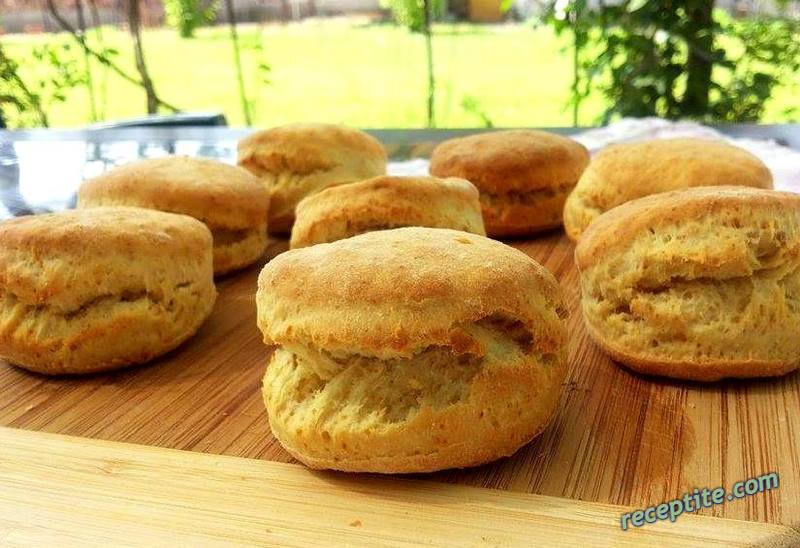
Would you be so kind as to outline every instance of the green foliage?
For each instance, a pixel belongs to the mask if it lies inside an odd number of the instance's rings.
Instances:
[[[734,20],[721,10],[713,11],[713,0],[673,0],[669,3],[632,0],[590,7],[585,0],[552,3],[546,19],[559,33],[570,32],[573,38],[575,70],[571,101],[576,108],[595,89],[602,92],[609,103],[602,120],[617,116],[659,116],[672,119],[687,118],[733,122],[756,121],[762,117],[766,101],[772,96],[773,90],[790,80],[800,68],[800,21],[787,19],[769,18]]]
[[[410,50],[423,55],[422,38],[394,25],[364,25],[359,22],[326,21],[303,26],[249,25],[241,27],[242,60],[249,99],[254,102],[253,125],[275,125],[310,118],[333,123],[345,122],[362,127],[418,127],[425,122],[425,61],[408,63]],[[571,115],[561,107],[568,96],[572,65],[570,56],[558,54],[571,39],[571,33],[556,37],[551,26],[532,29],[527,23],[498,26],[437,24],[434,41],[439,88],[436,98],[436,122],[442,127],[480,127],[480,119],[460,106],[463,96],[475,96],[496,127],[570,125]],[[228,29],[222,25],[205,29],[192,40],[182,40],[173,29],[143,28],[151,76],[166,99],[175,99],[187,111],[221,110],[233,126],[244,123],[234,81]],[[141,89],[109,70],[106,96],[108,101],[99,118],[111,120],[142,115]],[[0,37],[0,44],[22,68],[23,76],[29,79],[44,73],[31,54],[41,44],[67,41],[68,37],[49,34],[20,34]],[[81,86],[70,92],[66,102],[52,104],[47,113],[51,126],[79,127],[91,122],[86,89]],[[773,91],[761,121],[783,124],[797,119],[798,114],[786,115],[790,107],[800,106],[797,92],[785,83]],[[92,47],[99,50],[104,45],[120,49],[114,61],[126,67],[132,67],[132,45],[127,30],[106,27],[101,45],[91,29],[87,35]],[[593,94],[582,103],[580,113],[584,124],[599,118],[608,103],[595,84]],[[264,73],[256,65],[266,60],[272,68],[272,84],[262,85]],[[95,58],[91,63],[96,87],[103,67]],[[74,43],[72,49],[79,66],[83,66],[81,50]],[[263,41],[264,54],[257,54],[254,46]],[[197,70],[196,59],[203,59],[203,70]],[[523,55],[524,51],[537,52],[534,57]]]
[[[214,21],[218,7],[218,1],[216,0],[207,3],[200,0],[164,0],[164,6],[167,23],[172,27],[178,29],[179,33],[182,38],[190,38],[194,36],[194,32],[196,28]]]
[[[380,6],[391,11],[394,21],[399,25],[407,28],[413,32],[423,32],[425,19],[424,14],[425,7],[424,0],[380,0]],[[432,21],[440,18],[445,5],[444,0],[431,0],[431,9]]]
[[[261,34],[248,34],[241,37],[239,41],[240,45],[242,51],[247,53],[248,57],[252,57],[254,62],[249,85],[250,89],[249,96],[242,97],[245,103],[243,106],[245,111],[248,112],[250,117],[254,119],[258,116],[259,108],[265,106],[261,98],[262,88],[272,84],[272,68],[266,61],[266,56]]]
[[[760,120],[764,112],[764,103],[772,96],[773,90],[783,84],[798,84],[797,75],[800,70],[800,23],[796,20],[767,19],[727,20],[721,23],[723,34],[734,38],[741,53],[720,63],[720,79],[712,83],[710,116],[714,119],[728,122]],[[791,116],[791,108],[785,113]]]
[[[471,95],[465,95],[462,99],[460,104],[463,109],[480,120],[482,127],[489,128],[493,128],[494,124],[492,120],[477,98]]]
[[[87,84],[86,70],[81,65],[70,44],[45,44],[35,47],[31,53],[37,69],[35,73],[24,73],[25,67],[9,56],[0,47],[0,110],[9,127],[49,126],[48,113],[50,107],[57,103],[65,103],[69,91],[79,86]]]

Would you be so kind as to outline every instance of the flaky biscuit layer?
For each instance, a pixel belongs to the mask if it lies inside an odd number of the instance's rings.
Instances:
[[[13,219],[0,225],[0,355],[18,365],[42,373],[86,373],[111,369],[148,360],[174,348],[193,334],[211,312],[216,295],[213,281],[211,235],[206,226],[191,217],[137,208],[101,208]]]
[[[453,230],[415,227],[372,232],[343,240],[287,252],[270,262],[261,273],[257,295],[258,323],[267,343],[278,347],[270,361],[264,383],[264,395],[273,432],[289,451],[309,466],[353,471],[418,472],[474,465],[508,455],[541,432],[554,412],[566,371],[566,311],[559,288],[552,275],[522,252],[483,237]]]
[[[640,372],[708,382],[726,377],[753,377],[783,374],[798,367],[800,356],[796,335],[800,326],[800,195],[742,187],[700,187],[655,195],[628,202],[598,217],[581,237],[575,256],[581,278],[583,315],[591,336],[615,359]]]

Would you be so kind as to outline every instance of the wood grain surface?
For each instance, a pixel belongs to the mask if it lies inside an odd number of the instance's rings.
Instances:
[[[688,515],[672,523],[661,523],[622,532],[617,521],[623,507],[551,497],[385,477],[312,472],[298,465],[212,455],[0,428],[0,542],[5,546],[169,545],[190,546],[210,545],[311,546],[343,545],[536,546],[736,546],[765,545],[800,540],[797,533],[784,526]]]
[[[731,487],[733,482],[771,471],[780,474],[780,488],[702,511],[707,515],[791,525],[800,521],[800,374],[769,380],[724,382],[707,385],[681,383],[642,377],[622,369],[605,357],[586,335],[578,308],[578,280],[572,259],[573,247],[560,232],[529,241],[512,243],[548,267],[560,281],[572,308],[570,370],[558,412],[548,431],[511,457],[483,467],[428,475],[425,479],[641,508],[680,496],[694,488]],[[218,283],[220,294],[214,313],[196,337],[177,350],[148,365],[108,374],[79,378],[46,378],[0,363],[0,425],[93,438],[291,463],[292,459],[271,436],[258,389],[268,352],[255,325],[254,293],[259,266],[224,278]],[[285,242],[272,242],[272,255],[286,248]]]

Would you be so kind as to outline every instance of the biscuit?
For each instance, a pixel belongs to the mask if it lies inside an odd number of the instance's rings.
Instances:
[[[612,358],[641,373],[708,382],[727,377],[758,377],[784,374],[797,368],[800,358],[797,335],[800,330],[800,195],[767,190],[728,186],[695,188],[658,194],[628,202],[599,216],[584,233],[577,246],[575,256],[581,279],[583,316],[590,335]]]
[[[97,372],[145,362],[175,348],[195,333],[211,311],[216,297],[213,280],[211,235],[207,227],[191,217],[138,208],[102,207],[19,218],[0,223],[0,356],[23,368],[46,374],[72,374]]]
[[[267,246],[267,218],[269,207],[269,196],[256,178],[243,169],[210,159],[172,156],[137,161],[117,167],[83,183],[78,192],[78,207],[83,208],[102,206],[133,206],[189,215],[205,223],[211,231],[214,239],[214,274],[222,274],[240,269],[253,263],[263,255]]]
[[[744,150],[721,141],[696,138],[677,138],[673,139],[661,139],[610,146],[599,153],[592,159],[575,188],[568,198],[564,210],[564,226],[569,238],[576,242],[589,224],[603,212],[630,200],[661,192],[699,186],[734,185],[768,189],[772,189],[772,177],[768,168],[756,157]]]
[[[469,180],[479,189],[486,231],[492,237],[514,237],[527,235],[561,226],[564,202],[589,161],[588,151],[580,144],[566,137],[542,131],[526,130],[506,130],[479,134],[445,141],[435,148],[431,158],[430,174],[440,177],[457,177]]]
[[[323,124],[293,124],[253,133],[238,143],[238,163],[261,179],[262,183],[270,192],[272,198],[269,215],[270,233],[289,234],[295,217],[295,207],[305,197],[331,186],[358,181],[385,174],[387,159],[386,151],[378,141],[364,132],[342,126]]]
[[[260,274],[257,296],[258,322],[266,343],[277,346],[271,357],[264,380],[263,393],[273,434],[293,456],[312,468],[389,473],[423,472],[476,465],[511,454],[545,429],[558,404],[566,369],[567,336],[565,320],[568,314],[554,276],[524,253],[484,237],[450,229],[410,227],[366,233],[339,241],[286,252],[269,263]]]
[[[477,188],[466,180],[452,178],[380,176],[369,180],[329,188],[302,200],[296,210],[296,220],[292,230],[290,247],[296,248],[343,239],[365,232],[410,226],[419,226],[456,229],[485,236]]]

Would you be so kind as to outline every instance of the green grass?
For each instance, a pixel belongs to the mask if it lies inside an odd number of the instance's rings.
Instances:
[[[248,92],[254,102],[255,125],[267,126],[296,121],[319,121],[344,123],[360,127],[420,127],[425,125],[426,76],[423,38],[391,25],[363,25],[341,20],[311,20],[303,23],[284,25],[244,26],[240,29]],[[486,26],[460,25],[436,25],[434,43],[437,86],[436,121],[438,127],[466,127],[483,125],[480,117],[461,106],[465,98],[473,98],[495,126],[571,126],[572,116],[566,106],[571,78],[571,58],[563,49],[566,42],[548,29],[519,24]],[[200,29],[195,39],[180,39],[172,29],[147,29],[143,38],[151,74],[161,97],[187,111],[223,111],[231,125],[243,125],[231,48],[226,27]],[[144,92],[112,74],[107,77],[106,103],[102,118],[113,119],[137,116],[145,112]],[[81,87],[70,93],[66,101],[49,109],[52,127],[79,127],[91,121],[87,90]],[[31,48],[50,39],[52,35],[9,35],[1,37],[9,55],[22,61],[27,75],[42,69],[29,59]],[[118,63],[135,75],[130,39],[125,31],[103,28],[105,44],[119,49]],[[780,91],[768,107],[765,121],[780,121],[787,104],[793,101],[793,93]],[[602,97],[593,97],[583,105],[579,124],[591,124],[603,109]],[[256,67],[261,60],[271,65],[270,84],[262,83]],[[94,79],[99,82],[102,68],[93,64]]]

